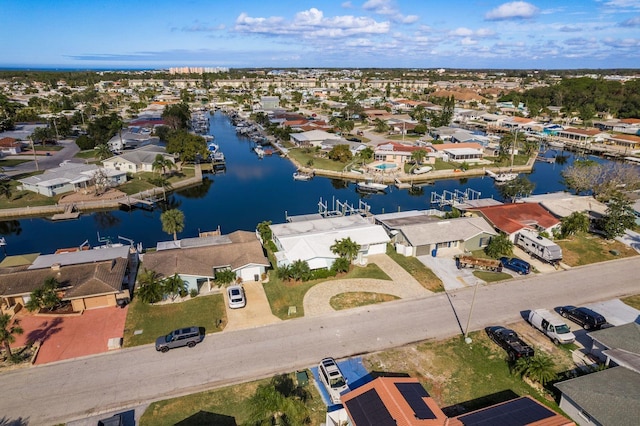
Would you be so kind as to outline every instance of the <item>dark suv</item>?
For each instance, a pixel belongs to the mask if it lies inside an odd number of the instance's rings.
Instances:
[[[203,329],[194,326],[175,330],[165,336],[158,337],[155,343],[156,351],[166,352],[170,349],[184,346],[193,347],[198,343],[202,341],[204,337]]]
[[[500,261],[503,267],[510,269],[516,272],[521,275],[525,275],[530,273],[531,267],[529,263],[525,261],[518,258],[500,257]]]
[[[592,310],[584,307],[566,306],[558,307],[558,311],[563,317],[567,318],[580,325],[586,330],[593,329],[600,329],[606,322],[605,317]]]

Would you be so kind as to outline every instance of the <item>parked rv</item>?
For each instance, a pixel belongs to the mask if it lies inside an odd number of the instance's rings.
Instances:
[[[549,263],[556,264],[562,260],[562,250],[559,245],[548,239],[539,235],[534,230],[524,229],[518,232],[515,238],[515,244],[531,255]]]
[[[576,337],[560,316],[545,309],[536,309],[538,310],[533,310],[529,313],[528,322],[534,327],[546,335],[556,344],[566,344],[574,342]]]

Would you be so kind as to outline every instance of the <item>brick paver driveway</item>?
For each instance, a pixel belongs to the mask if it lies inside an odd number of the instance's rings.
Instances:
[[[305,294],[303,302],[305,317],[321,315],[335,311],[330,304],[331,297],[346,292],[370,292],[393,295],[403,299],[423,297],[432,293],[423,287],[403,268],[385,254],[369,256],[368,263],[375,263],[393,280],[363,279],[345,279],[326,282],[315,285]]]
[[[83,315],[73,316],[42,316],[27,314],[22,315],[18,314],[24,333],[16,338],[16,342],[11,346],[16,347],[24,345],[28,341],[34,342],[40,340],[42,344],[34,364],[41,364],[84,356],[107,352],[109,339],[116,337],[122,338],[126,316],[128,308],[108,307],[84,311]]]

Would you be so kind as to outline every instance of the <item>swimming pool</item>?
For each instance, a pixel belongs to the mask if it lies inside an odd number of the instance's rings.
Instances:
[[[393,169],[397,168],[397,165],[393,163],[383,163],[373,166],[373,167],[379,170],[386,170]]]

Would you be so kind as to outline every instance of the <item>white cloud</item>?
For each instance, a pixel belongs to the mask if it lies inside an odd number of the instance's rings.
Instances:
[[[539,12],[538,8],[531,4],[523,1],[515,1],[513,2],[505,3],[490,11],[485,16],[485,20],[498,20],[521,19],[529,19],[535,16]]]
[[[630,18],[628,19],[619,23],[619,26],[624,27],[636,27],[640,26],[640,16],[636,16],[638,17]]]
[[[611,0],[603,2],[606,7],[621,9],[631,8],[634,9],[640,9],[640,0]]]
[[[465,27],[460,27],[456,29],[451,31],[450,31],[449,35],[459,37],[467,37],[471,36],[482,37],[491,37],[495,35],[495,32],[492,30],[484,28],[481,28],[475,31]]]
[[[460,43],[463,45],[473,45],[477,44],[477,41],[472,39],[469,37],[465,37],[461,39]]]
[[[341,4],[341,6],[342,8],[351,9],[353,8],[351,1],[346,1]]]
[[[640,39],[631,38],[619,39],[606,38],[602,41],[605,45],[616,48],[640,48]]]
[[[381,15],[389,17],[393,21],[397,23],[407,24],[411,24],[415,22],[420,18],[416,15],[403,15],[399,10],[394,0],[367,0],[362,7],[365,10]]]
[[[378,22],[371,18],[348,15],[325,17],[323,12],[315,8],[296,13],[294,20],[288,21],[281,17],[262,17],[254,18],[243,12],[237,18],[234,28],[236,32],[270,35],[290,35],[308,39],[320,37],[329,37],[334,38],[367,34],[384,34],[390,31],[390,22]]]

